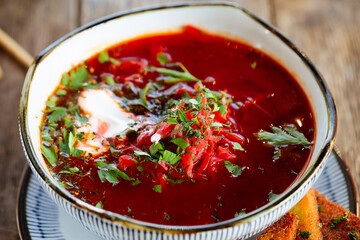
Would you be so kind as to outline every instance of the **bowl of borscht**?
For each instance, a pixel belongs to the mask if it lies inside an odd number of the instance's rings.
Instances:
[[[322,77],[304,53],[272,26],[235,4],[219,2],[213,3],[173,4],[116,13],[79,28],[53,43],[38,56],[27,72],[20,103],[20,132],[25,154],[32,171],[52,199],[84,227],[107,239],[246,239],[258,233],[278,219],[300,200],[320,175],[333,144],[336,126],[336,114],[333,100]]]

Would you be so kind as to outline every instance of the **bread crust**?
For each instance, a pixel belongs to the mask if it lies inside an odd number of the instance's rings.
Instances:
[[[321,230],[324,238],[322,239],[331,240],[340,240],[351,239],[348,233],[356,229],[358,238],[352,238],[355,239],[360,239],[360,219],[354,214],[350,212],[338,204],[331,202],[327,198],[316,191],[316,197],[317,201],[321,208],[320,215],[320,219],[322,226]],[[340,220],[338,224],[333,224],[332,219],[336,219],[338,218],[342,218],[345,220],[343,221]],[[348,213],[348,216],[343,217],[345,213]]]
[[[295,240],[299,222],[297,217],[294,213],[290,212],[289,212],[286,214],[276,222],[266,229],[264,230],[263,234],[256,239],[257,240]]]
[[[302,240],[305,238],[301,236],[301,232],[306,232],[310,233],[310,237],[304,239],[313,240],[322,240],[323,238],[321,231],[320,219],[319,215],[318,206],[315,194],[315,189],[311,188],[307,194],[290,210],[297,215],[299,219],[299,231],[297,235],[297,240]]]

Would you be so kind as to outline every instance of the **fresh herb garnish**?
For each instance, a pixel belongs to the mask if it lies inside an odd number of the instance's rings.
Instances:
[[[183,150],[185,150],[190,144],[182,138],[175,138],[170,141],[179,147]]]
[[[355,229],[353,230],[348,232],[349,239],[352,240],[360,240],[360,236],[358,232],[357,233],[357,229]]]
[[[331,219],[332,224],[328,227],[331,228],[335,228],[337,224],[342,223],[348,219],[349,215],[349,211],[346,211],[348,212],[344,212],[346,213],[341,217]]]
[[[54,145],[53,145],[49,148],[42,144],[41,147],[41,151],[42,153],[50,164],[54,166],[56,161],[57,161],[58,157],[56,150]]]
[[[144,107],[148,110],[150,110],[146,99],[146,96],[152,84],[150,81],[144,88],[140,90],[139,94],[140,98],[139,97],[138,102],[135,103]]]
[[[45,112],[52,113],[48,115],[48,122],[51,123],[59,121],[61,119],[66,116],[67,110],[66,108],[62,107],[53,107],[46,110],[47,111]]]
[[[299,235],[301,238],[305,239],[309,239],[311,235],[311,233],[307,231],[301,231]]]
[[[66,95],[67,93],[67,91],[63,89],[58,89],[56,93],[56,95],[63,96],[61,95]]]
[[[174,184],[178,184],[184,182],[184,180],[180,179],[172,179],[168,178],[165,174],[163,175],[165,179],[169,182]]]
[[[180,156],[170,151],[166,150],[164,150],[162,155],[159,160],[162,160],[171,164],[172,165],[178,162],[181,158]]]
[[[120,61],[116,60],[116,59],[109,56],[108,51],[104,51],[100,53],[98,57],[98,61],[101,63],[110,62],[116,65],[117,66],[121,65],[120,64]]]
[[[135,179],[130,177],[126,174],[126,173],[118,169],[115,164],[112,164],[106,163],[102,161],[97,161],[96,163],[99,168],[101,168],[102,169],[98,170],[98,175],[102,183],[105,179],[109,182],[115,184],[119,182],[118,176],[119,177],[120,177],[124,179],[124,180],[131,181]]]
[[[61,81],[64,86],[73,89],[80,90],[83,85],[85,81],[89,76],[89,74],[85,66],[86,65],[81,65],[75,69],[70,71],[70,79],[68,73],[65,73]]]
[[[150,153],[153,157],[158,151],[163,150],[163,147],[160,142],[156,142],[158,143],[154,143],[150,146],[149,151],[150,149]]]
[[[270,194],[269,192],[268,199],[270,202],[273,201],[279,197],[281,195],[276,194],[271,192]]]
[[[225,166],[230,173],[235,177],[240,176],[245,168],[246,167],[241,167],[237,165],[232,163],[229,161],[224,161]]]
[[[306,139],[304,135],[297,130],[294,126],[288,125],[286,125],[283,127],[285,131],[284,131],[277,127],[271,127],[274,133],[263,131],[258,132],[256,135],[258,139],[263,140],[270,144],[274,146],[280,146],[292,144],[294,145],[298,145],[308,146],[312,144]]]
[[[237,217],[246,215],[246,212],[244,211],[240,211],[242,212],[236,212],[234,216],[236,218]]]
[[[234,150],[237,150],[244,151],[243,147],[237,142],[234,142],[233,145]]]
[[[160,193],[162,192],[162,186],[160,185],[155,185],[153,188],[154,191]]]
[[[103,204],[100,200],[95,206],[96,208],[103,209]]]
[[[157,54],[157,59],[160,64],[166,64],[171,62],[171,61],[170,57],[166,54],[162,52],[161,52]]]

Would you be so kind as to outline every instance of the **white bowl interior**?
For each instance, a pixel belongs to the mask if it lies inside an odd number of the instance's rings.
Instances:
[[[52,49],[38,64],[35,69],[29,91],[26,120],[27,127],[36,158],[44,172],[52,179],[51,175],[41,154],[40,147],[40,134],[39,127],[46,101],[49,96],[59,84],[63,73],[70,70],[73,66],[102,50],[117,43],[143,35],[162,32],[177,31],[183,26],[190,24],[206,31],[246,42],[271,56],[283,64],[296,78],[305,91],[311,102],[316,121],[316,140],[313,154],[310,163],[307,167],[306,172],[314,164],[326,141],[330,121],[324,96],[312,72],[299,56],[277,36],[265,28],[258,22],[239,9],[231,6],[194,6],[189,8],[179,7],[149,11],[127,15],[102,23],[71,36]],[[54,179],[53,184],[57,184]]]

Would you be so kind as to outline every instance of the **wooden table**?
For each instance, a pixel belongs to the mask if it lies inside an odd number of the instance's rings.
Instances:
[[[278,28],[305,52],[315,64],[326,80],[336,102],[338,115],[338,132],[335,144],[348,162],[357,185],[360,186],[360,124],[356,124],[360,119],[360,0],[317,0],[237,0],[236,2],[242,5],[262,18],[270,22]],[[72,30],[94,19],[122,10],[167,2],[176,2],[168,0],[41,0],[32,1],[24,0],[0,0],[0,27],[12,36],[34,56],[55,40]],[[22,171],[27,164],[20,143],[18,131],[18,107],[20,94],[26,70],[0,47],[0,64],[4,71],[4,75],[0,82],[0,184],[0,239],[19,239],[15,214],[17,189]]]

